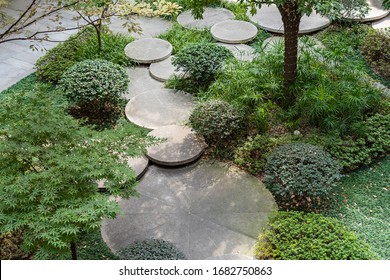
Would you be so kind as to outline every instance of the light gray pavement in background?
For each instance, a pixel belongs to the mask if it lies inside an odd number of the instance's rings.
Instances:
[[[269,215],[278,208],[271,194],[258,179],[236,168],[217,162],[202,161],[189,166],[173,169],[150,166],[137,188],[141,195],[139,198],[117,199],[124,213],[113,220],[104,220],[102,227],[102,237],[109,247],[114,251],[120,250],[135,241],[150,238],[157,238],[172,242],[176,246],[191,260],[202,259],[253,259],[253,247],[261,230],[267,226]]]
[[[183,12],[178,16],[177,20],[179,24],[187,28],[200,29],[211,28],[215,24],[222,21],[234,19],[234,14],[230,10],[223,8],[205,8],[203,14],[203,19],[195,19],[193,15],[192,16],[192,11],[188,10]]]
[[[369,5],[369,10],[367,15],[363,18],[356,17],[352,16],[347,18],[352,19],[361,22],[371,22],[377,20],[379,20],[387,16],[390,12],[389,10],[385,10],[382,6],[382,0],[367,0],[367,1]]]

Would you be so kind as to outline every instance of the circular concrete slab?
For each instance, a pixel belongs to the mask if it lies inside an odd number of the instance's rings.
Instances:
[[[162,143],[155,146],[152,146],[147,149],[147,156],[151,161],[164,166],[178,166],[190,163],[196,160],[200,157],[207,146],[203,138],[198,135],[188,127],[177,125],[171,125],[167,126],[164,126],[152,131],[147,135],[159,138],[165,139]]]
[[[155,79],[159,81],[164,82],[174,75],[179,76],[184,74],[183,71],[176,71],[176,67],[172,65],[172,58],[175,56],[170,56],[170,57],[162,61],[154,63],[151,64],[149,70],[150,75]]]
[[[168,41],[156,38],[144,38],[132,42],[128,44],[125,48],[125,52],[126,56],[138,63],[147,64],[160,61],[166,59],[171,55],[173,47]]]
[[[225,20],[234,19],[234,14],[230,10],[223,8],[204,8],[203,19],[195,19],[193,15],[191,10],[185,11],[178,16],[177,20],[179,24],[187,28],[200,29],[210,28],[217,23]]]
[[[389,28],[390,30],[390,15],[388,15],[388,16],[384,18],[379,20],[372,23],[372,27],[375,29],[382,29]]]
[[[146,156],[143,156],[134,158],[128,157],[127,162],[128,166],[134,170],[136,177],[137,180],[141,179],[147,170],[149,164],[149,160]],[[105,186],[104,185],[104,180],[100,180],[99,182],[98,180],[98,190],[101,191],[105,191],[107,190]]]
[[[256,14],[252,16],[249,11],[247,13],[251,21],[259,25],[259,27],[263,29],[271,32],[283,34],[284,32],[284,28],[281,15],[275,4],[273,4],[268,6],[264,5],[259,9],[258,9]],[[314,32],[318,31],[326,27],[330,24],[330,20],[314,12],[309,16],[304,15],[301,20],[299,34],[305,34]]]
[[[129,100],[137,95],[147,91],[164,88],[164,84],[152,78],[149,74],[149,68],[145,66],[138,66],[136,67],[132,67],[127,69],[129,79],[130,83],[129,82],[128,92],[123,97]]]
[[[367,0],[369,7],[369,9],[368,13],[364,18],[360,18],[352,15],[346,18],[361,22],[368,22],[378,20],[384,18],[388,15],[390,14],[390,10],[385,10],[382,5],[382,0]]]
[[[217,162],[199,162],[192,165],[175,169],[150,166],[144,177],[140,180],[137,189],[140,193],[140,197],[127,200],[117,199],[123,213],[112,220],[103,220],[101,232],[103,239],[113,251],[118,251],[134,241],[149,238],[159,238],[171,242],[191,260],[212,258],[221,259],[225,256],[237,255],[246,256],[253,259],[253,247],[261,230],[267,226],[269,214],[278,209],[272,195],[258,179],[236,168]]]
[[[245,21],[233,20],[227,20],[214,24],[210,30],[210,31],[214,39],[220,42],[232,44],[246,43],[254,39],[257,35],[258,30],[256,26],[250,23]]]
[[[125,114],[128,120],[140,126],[150,129],[155,129],[164,126],[174,124],[180,124],[188,120],[190,114],[195,105],[194,98],[189,94],[169,89],[154,89],[156,90],[147,91],[132,98],[125,107]]]
[[[247,45],[243,44],[232,44],[220,43],[216,43],[230,50],[233,54],[236,59],[244,61],[252,61],[256,56],[255,49]]]

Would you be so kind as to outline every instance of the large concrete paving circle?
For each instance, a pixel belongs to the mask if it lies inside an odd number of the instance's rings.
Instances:
[[[388,16],[384,18],[379,20],[372,23],[372,27],[375,29],[382,29],[389,28],[390,30],[390,15],[388,15]]]
[[[168,41],[156,38],[142,38],[144,39],[139,39],[128,44],[125,48],[125,52],[126,56],[138,63],[147,64],[160,61],[166,59],[171,55],[173,47]]]
[[[185,11],[178,16],[177,20],[179,24],[187,28],[197,29],[201,29],[210,28],[217,23],[225,20],[234,19],[234,14],[230,10],[223,8],[205,8],[203,14],[203,19],[195,19],[193,15],[191,10]]]
[[[367,0],[369,7],[369,9],[368,14],[363,17],[365,18],[360,18],[356,16],[352,15],[346,18],[361,22],[369,22],[377,20],[384,18],[388,15],[390,14],[390,10],[385,10],[382,5],[382,0]]]
[[[255,49],[247,45],[243,44],[231,44],[221,43],[217,43],[217,44],[226,48],[230,50],[233,54],[236,59],[243,61],[253,61],[253,60],[256,56],[256,54]]]
[[[252,40],[257,36],[258,30],[256,26],[251,23],[245,21],[235,20],[227,20],[225,21],[219,22],[212,26],[210,31],[214,39],[220,42],[232,44],[246,43]]]
[[[117,17],[113,17],[108,25],[111,31],[125,35],[129,35],[137,39],[144,38],[149,38],[156,37],[161,34],[164,33],[172,27],[172,23],[169,21],[162,18],[156,17],[134,16],[133,23],[139,26],[140,32],[130,32],[122,26],[129,20],[121,19]]]
[[[200,157],[207,146],[203,138],[198,135],[188,127],[177,125],[171,125],[167,126],[164,126],[150,132],[148,135],[165,140],[161,143],[147,148],[147,156],[151,161],[164,166],[179,166],[193,162]]]
[[[267,225],[269,215],[278,208],[271,194],[258,179],[236,168],[217,162],[199,162],[192,165],[176,169],[151,166],[141,180],[137,188],[140,193],[140,198],[118,199],[123,214],[112,220],[105,219],[102,224],[102,238],[114,252],[123,248],[135,241],[150,238],[158,238],[171,242],[181,250],[190,260],[203,259],[223,259],[225,255],[230,260],[235,255],[240,259],[253,258],[253,247],[256,242],[259,232]]]
[[[183,71],[176,71],[176,67],[172,65],[172,58],[175,56],[170,56],[170,57],[162,61],[154,63],[151,64],[149,68],[149,72],[152,77],[157,80],[163,82],[167,81],[170,77],[176,76],[180,76],[184,74]]]
[[[150,129],[155,129],[164,126],[174,124],[180,124],[188,120],[190,114],[195,105],[194,98],[189,94],[169,89],[157,89],[153,90],[147,91],[132,98],[125,107],[125,114],[128,120],[140,126]]]
[[[284,27],[280,13],[276,5],[273,4],[268,6],[264,5],[259,9],[258,9],[256,14],[252,16],[249,11],[247,13],[251,21],[259,25],[259,27],[263,29],[271,32],[283,34],[284,32]],[[299,34],[305,34],[314,32],[322,29],[326,27],[331,23],[329,19],[318,14],[314,12],[309,16],[304,15],[301,19],[299,30]]]
[[[129,100],[137,95],[141,94],[147,91],[165,88],[163,83],[152,78],[149,74],[149,68],[145,66],[138,66],[136,67],[131,67],[127,69],[129,80],[129,85],[128,90],[126,94],[124,94],[124,98]]]

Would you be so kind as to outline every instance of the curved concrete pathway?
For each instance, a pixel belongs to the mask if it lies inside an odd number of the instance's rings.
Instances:
[[[127,200],[118,200],[124,214],[113,220],[103,220],[102,235],[104,240],[113,251],[120,250],[136,240],[151,238],[159,238],[172,242],[190,259],[248,259],[253,258],[253,247],[256,242],[258,234],[267,224],[269,215],[278,208],[271,194],[258,179],[242,171],[218,162],[200,162],[190,166],[172,169],[161,168],[156,166],[151,166],[139,183],[138,187],[141,197]]]
[[[231,20],[235,18],[234,14],[230,10],[223,8],[205,8],[203,14],[203,19],[195,19],[193,15],[192,16],[192,11],[188,10],[183,12],[178,16],[177,20],[179,24],[187,28],[200,29],[211,28],[215,24],[222,21],[227,20]]]

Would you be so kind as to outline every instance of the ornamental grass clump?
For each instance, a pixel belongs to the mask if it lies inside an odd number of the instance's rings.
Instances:
[[[265,180],[267,187],[272,193],[281,209],[290,210],[319,211],[325,209],[331,197],[331,189],[338,183],[341,178],[341,166],[331,156],[320,147],[302,143],[295,143],[281,146],[275,149],[272,154],[268,157],[265,169]]]

